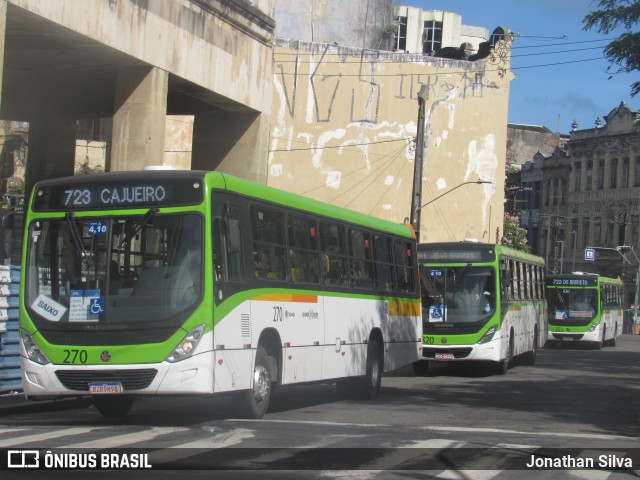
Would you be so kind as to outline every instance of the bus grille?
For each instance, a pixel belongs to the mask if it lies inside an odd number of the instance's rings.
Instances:
[[[60,382],[68,389],[82,391],[89,391],[89,383],[97,383],[120,382],[124,390],[137,390],[146,388],[151,384],[157,373],[157,369],[138,369],[134,370],[57,370],[55,373]]]
[[[472,347],[451,348],[443,349],[439,349],[427,348],[423,347],[423,357],[426,358],[434,359],[436,353],[452,353],[456,359],[466,358],[472,351]]]
[[[565,338],[569,338],[575,340],[580,340],[583,338],[583,334],[576,335],[574,334],[564,334],[554,333],[552,334],[555,340],[556,339],[561,340]]]

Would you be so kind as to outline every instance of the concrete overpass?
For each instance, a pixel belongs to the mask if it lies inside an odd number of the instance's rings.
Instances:
[[[194,115],[192,169],[220,169],[265,183],[272,94],[272,41],[275,23],[272,17],[274,0],[0,0],[0,39],[4,40],[0,50],[3,79],[0,95],[0,117],[5,120],[29,121],[29,149],[26,172],[26,192],[39,180],[73,174],[77,120],[89,118],[112,118],[111,156],[106,170],[134,170],[161,163],[164,148],[166,115]]]

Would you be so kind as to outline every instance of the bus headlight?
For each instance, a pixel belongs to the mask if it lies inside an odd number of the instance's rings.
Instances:
[[[497,326],[493,326],[488,329],[488,330],[483,336],[477,343],[479,344],[483,344],[488,342],[491,341],[497,330]]]
[[[589,329],[588,332],[592,332],[598,327],[598,323],[593,324]]]
[[[202,337],[205,325],[200,325],[189,332],[180,342],[165,360],[166,361],[173,363],[183,360],[191,356],[195,350],[199,342]]]
[[[28,358],[38,364],[45,365],[51,363],[47,356],[43,353],[30,334],[24,330],[20,330],[23,345],[25,349]]]

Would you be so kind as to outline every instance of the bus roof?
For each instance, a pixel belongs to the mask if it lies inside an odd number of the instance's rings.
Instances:
[[[114,187],[143,190],[150,184],[161,185],[178,184],[171,202],[168,194],[165,199],[167,206],[175,206],[200,203],[202,199],[202,188],[198,192],[189,187],[195,182],[199,182],[212,188],[225,190],[268,202],[291,207],[299,210],[349,222],[370,228],[410,238],[414,236],[410,226],[381,219],[274,188],[220,172],[212,171],[182,170],[140,170],[81,175],[39,181],[35,186],[30,206],[35,211],[65,211],[71,209],[89,210],[124,207],[129,208],[143,208],[153,205],[153,197],[147,202],[132,203],[96,202],[83,204],[81,200],[75,205],[68,205],[69,196],[67,192],[71,189],[95,188],[97,193],[92,198],[98,197],[98,191],[102,192],[103,188]]]
[[[413,237],[413,231],[409,225],[396,223],[337,206],[274,188],[220,172],[209,172],[207,176],[213,188],[219,188],[261,200],[278,204],[290,206],[299,210],[353,223],[369,228],[376,229],[407,237]]]

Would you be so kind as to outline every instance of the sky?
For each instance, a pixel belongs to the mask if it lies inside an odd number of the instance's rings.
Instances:
[[[399,0],[400,4],[431,10],[451,11],[462,15],[462,24],[487,28],[490,34],[497,26],[509,28],[516,35],[511,54],[511,69],[516,78],[511,82],[508,118],[509,123],[545,126],[554,132],[569,133],[574,119],[578,122],[578,129],[594,128],[596,117],[603,118],[623,101],[633,109],[640,110],[640,94],[635,97],[630,96],[631,83],[638,80],[640,73],[620,74],[611,75],[607,70],[609,63],[604,57],[603,47],[622,30],[605,36],[594,30],[584,31],[582,19],[589,12],[597,9],[597,2],[590,0]]]

